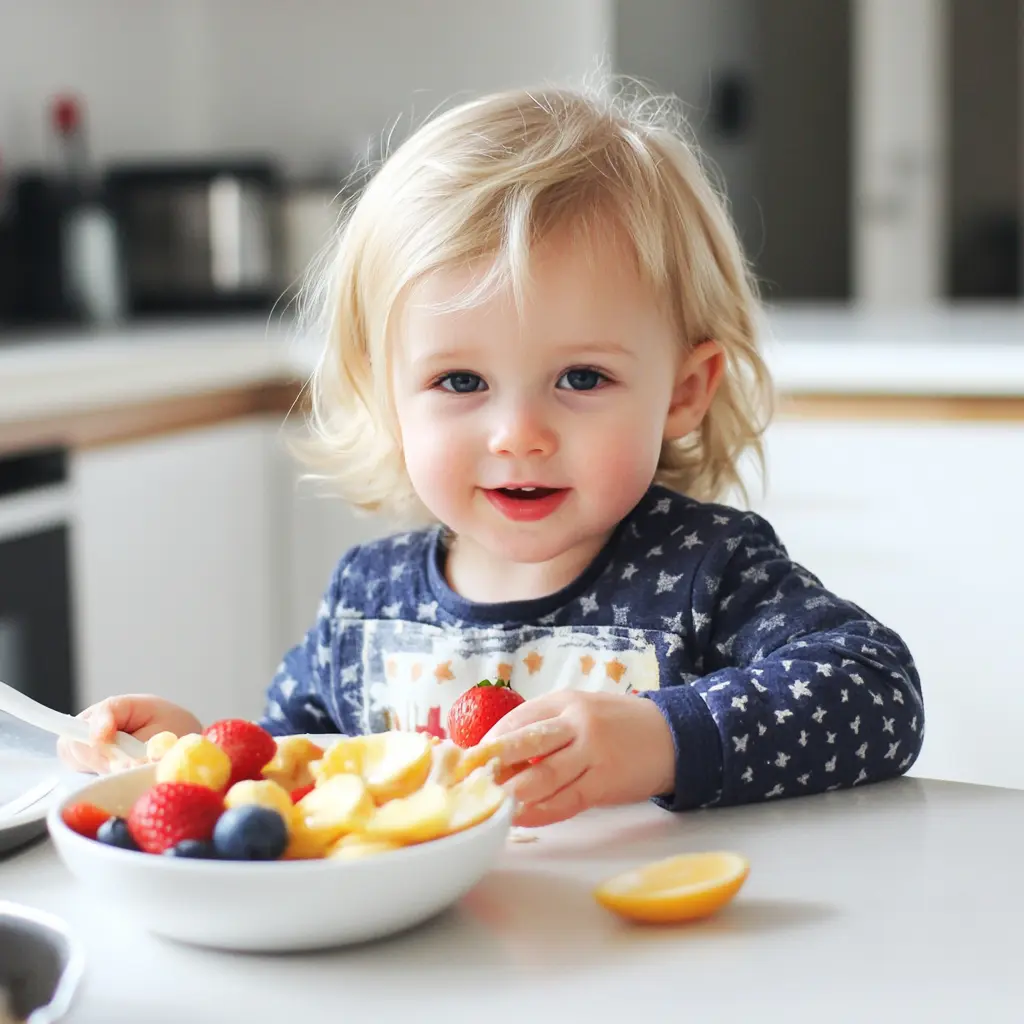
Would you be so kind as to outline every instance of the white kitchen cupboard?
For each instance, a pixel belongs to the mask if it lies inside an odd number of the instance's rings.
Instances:
[[[780,420],[770,428],[767,439],[769,478],[765,495],[754,495],[751,505],[771,521],[793,557],[821,578],[831,589],[861,605],[903,635],[921,672],[927,722],[924,748],[912,774],[977,783],[1024,787],[1024,762],[1018,754],[1024,719],[1024,676],[1020,640],[1024,623],[1024,548],[1019,541],[1024,492],[1024,424]]]
[[[72,460],[75,514],[72,545],[79,704],[83,706],[114,693],[152,692],[184,704],[205,721],[225,715],[256,716],[284,642],[285,594],[279,584],[288,556],[288,528],[277,443],[278,419],[255,417],[212,427],[77,452]]]
[[[353,545],[385,535],[397,529],[397,525],[383,518],[356,512],[332,491],[328,482],[310,478],[310,469],[289,452],[288,443],[301,436],[301,428],[293,427],[279,439],[280,465],[290,548],[282,581],[287,595],[286,629],[291,643],[301,638],[313,623],[333,570],[341,556]]]

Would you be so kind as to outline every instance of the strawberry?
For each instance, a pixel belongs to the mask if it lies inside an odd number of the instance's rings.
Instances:
[[[159,854],[185,840],[207,841],[211,839],[215,825],[223,810],[223,796],[204,785],[181,782],[165,782],[154,785],[134,803],[127,820],[129,833],[143,852]]]
[[[447,717],[447,726],[449,738],[462,748],[475,747],[495,723],[524,701],[523,696],[511,688],[508,682],[500,679],[493,683],[486,679],[465,692],[452,704]]]
[[[89,839],[96,839],[98,828],[111,817],[110,813],[89,802],[83,801],[67,806],[62,813],[62,818],[65,824],[73,831]]]
[[[202,734],[227,754],[231,762],[232,769],[227,788],[240,781],[262,779],[262,768],[275,756],[277,749],[275,740],[266,730],[252,722],[240,719],[225,719],[212,723]]]

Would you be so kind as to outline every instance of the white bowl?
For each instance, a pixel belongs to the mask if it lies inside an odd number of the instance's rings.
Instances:
[[[62,822],[62,808],[76,801],[89,801],[113,813],[126,815],[136,798],[153,784],[154,766],[143,766],[103,777],[53,805],[46,821],[57,851],[69,870],[91,889],[104,908],[121,913],[154,934],[192,944],[242,951],[277,952],[325,948],[381,938],[422,923],[456,903],[489,871],[501,854],[509,832],[512,807],[509,799],[490,818],[458,834],[361,859],[260,862],[193,860],[121,850],[78,835]]]

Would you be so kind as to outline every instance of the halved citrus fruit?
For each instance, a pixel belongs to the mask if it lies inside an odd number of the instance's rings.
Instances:
[[[648,923],[674,923],[706,917],[720,909],[736,895],[749,874],[749,862],[739,854],[728,852],[706,852],[678,855],[621,873],[606,880],[594,890],[594,896],[601,905],[625,918]]]

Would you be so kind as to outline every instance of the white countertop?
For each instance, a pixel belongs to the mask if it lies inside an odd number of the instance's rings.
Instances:
[[[130,326],[116,330],[45,334],[0,345],[0,422],[45,418],[49,416],[247,385],[289,377],[305,378],[315,364],[316,350],[280,323],[270,324],[265,317],[216,321],[172,322]]]
[[[248,318],[135,325],[114,331],[39,333],[35,337],[0,335],[0,422],[44,418],[58,414],[285,378],[306,379],[315,362],[318,345],[279,320]],[[786,393],[909,394],[1024,396],[1024,305],[925,310],[902,313],[864,313],[828,307],[787,308],[770,311],[764,339],[765,354],[780,391]]]
[[[47,842],[0,862],[0,897],[56,913],[79,935],[87,954],[86,980],[67,1024],[262,1022],[340,1020],[403,1024],[416,1020],[497,1024],[584,1020],[739,1022],[1012,1022],[1020,1021],[1019,933],[1024,911],[1024,879],[1017,855],[1024,837],[1024,792],[908,778],[860,789],[749,806],[672,815],[648,804],[592,813],[541,831],[537,843],[509,846],[499,864],[455,910],[408,934],[363,947],[307,955],[271,956],[232,955],[172,944],[138,932],[74,881]],[[627,926],[601,909],[589,895],[596,881],[627,867],[685,850],[735,849],[751,859],[751,875],[736,899],[716,918],[682,927],[655,929]]]
[[[1024,396],[1024,302],[1016,305],[943,308],[897,312],[864,312],[824,307],[788,308],[771,311],[764,339],[765,354],[780,391],[787,393],[815,393],[986,396]]]

